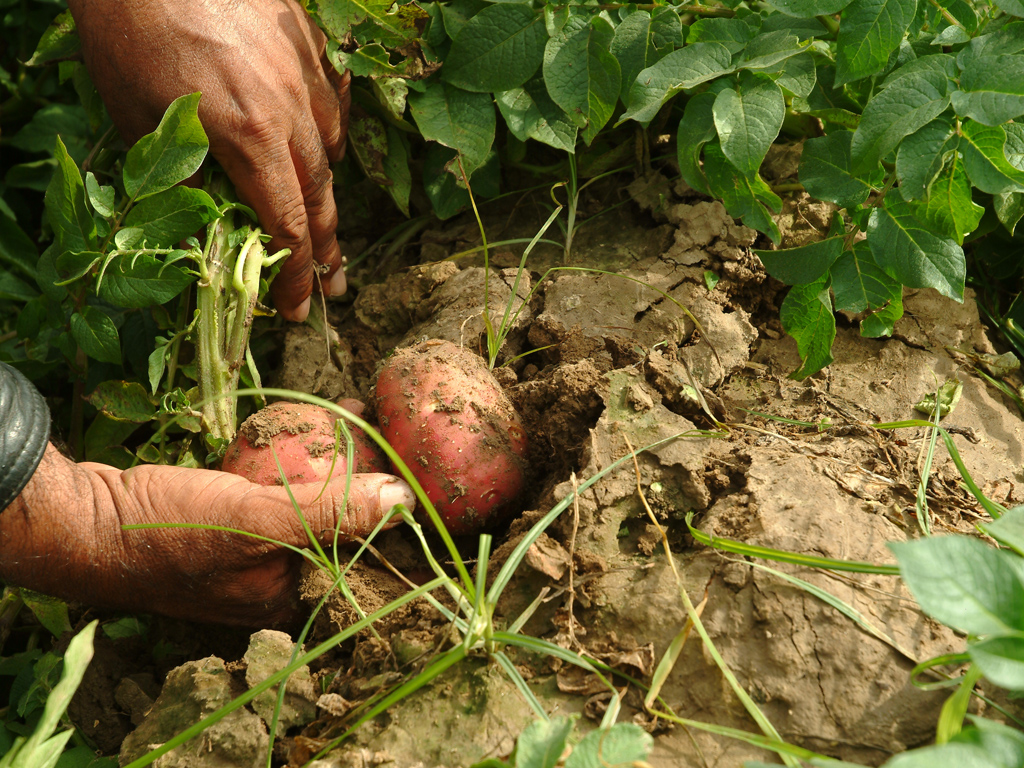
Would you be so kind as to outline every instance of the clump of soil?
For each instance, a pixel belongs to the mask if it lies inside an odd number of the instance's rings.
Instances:
[[[574,261],[617,273],[562,271],[536,282],[559,255],[540,248],[517,287],[515,271],[441,262],[473,231],[461,223],[431,234],[421,251],[424,261],[362,290],[351,307],[332,316],[334,352],[290,340],[278,385],[310,390],[310,371],[344,395],[366,395],[375,364],[393,349],[429,336],[481,351],[486,312],[493,326],[514,317],[499,375],[530,436],[533,479],[520,513],[495,535],[492,575],[533,523],[590,477],[607,474],[575,499],[535,545],[504,593],[497,622],[511,622],[549,588],[523,630],[603,660],[635,679],[648,677],[687,621],[679,590],[700,604],[710,637],[744,687],[786,740],[839,758],[871,765],[931,739],[945,692],[920,690],[909,679],[915,662],[963,649],[963,639],[921,615],[897,577],[842,576],[791,565],[770,565],[840,597],[889,639],[881,640],[756,560],[721,554],[695,543],[686,521],[705,533],[762,546],[835,558],[891,564],[887,543],[919,535],[914,509],[924,431],[876,431],[871,423],[914,417],[913,405],[939,381],[956,376],[965,384],[960,406],[946,421],[970,473],[989,496],[1008,506],[1021,503],[1022,425],[1011,405],[962,367],[953,349],[991,351],[972,300],[958,305],[930,291],[910,291],[892,339],[866,339],[841,322],[830,369],[798,383],[787,376],[800,365],[793,340],[780,334],[776,311],[783,287],[766,276],[750,249],[757,235],[681,185],[653,175],[628,187],[644,214],[621,207],[581,229],[574,248]],[[530,710],[496,665],[481,659],[459,665],[358,731],[319,765],[457,766],[508,753]],[[312,725],[287,737],[289,764],[298,765],[348,727],[359,704],[430,661],[439,649],[458,640],[449,621],[423,599],[408,604],[325,657],[312,672],[329,693]],[[377,551],[402,577],[367,559],[346,576],[358,609],[316,571],[304,581],[303,598],[310,606],[327,597],[314,632],[326,638],[430,576],[414,536],[396,528],[378,542]],[[755,727],[696,635],[686,642],[660,696],[680,716],[750,731]],[[696,730],[678,730],[642,711],[642,692],[621,679],[628,716],[656,734],[652,766],[735,765],[772,756],[746,744]],[[554,659],[509,653],[547,711],[582,712],[584,724],[600,718],[608,699],[604,688]],[[928,493],[936,530],[968,532],[982,516],[941,447]],[[792,196],[781,218],[794,242],[826,225],[830,214]],[[529,211],[494,221],[492,237],[521,237],[537,224]],[[792,157],[773,158],[780,179],[786,179]],[[476,538],[461,543],[466,558],[476,556]],[[634,464],[621,458],[646,445]],[[721,280],[709,291],[708,270]],[[301,362],[303,348],[319,362]],[[669,550],[683,581],[676,583]]]

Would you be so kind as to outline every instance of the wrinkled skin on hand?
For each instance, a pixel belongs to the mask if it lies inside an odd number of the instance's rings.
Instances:
[[[349,75],[339,76],[324,57],[326,38],[295,0],[70,0],[69,4],[81,37],[86,66],[120,133],[129,144],[156,128],[167,106],[180,95],[202,91],[199,114],[210,140],[211,152],[229,175],[241,200],[255,210],[264,229],[274,237],[269,249],[292,248],[292,254],[273,283],[272,294],[278,309],[288,320],[305,320],[314,283],[318,276],[328,296],[346,291],[341,255],[335,234],[337,219],[329,162],[340,159],[345,149],[349,103]]]
[[[283,546],[240,534],[191,528],[122,529],[124,525],[182,523],[220,526],[247,531],[297,547],[308,547],[309,540],[283,486],[257,486],[236,475],[211,470],[145,465],[124,471],[98,463],[72,463],[50,445],[37,471],[17,499],[0,516],[0,575],[6,582],[91,606],[160,614],[195,621],[255,627],[290,626],[304,615],[296,595],[301,556]],[[397,502],[412,508],[415,500],[409,487],[389,474],[354,475],[346,508],[344,478],[333,480],[325,488],[318,482],[290,486],[312,532],[326,545],[331,545],[339,518],[341,534],[366,535]]]

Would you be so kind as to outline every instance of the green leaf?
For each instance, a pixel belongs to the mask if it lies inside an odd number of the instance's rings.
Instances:
[[[95,248],[95,224],[86,205],[84,185],[78,167],[69,156],[63,143],[58,136],[54,153],[58,166],[46,190],[45,205],[47,216],[60,249],[64,251],[84,251]]]
[[[884,69],[892,52],[898,48],[916,12],[918,0],[853,0],[842,12],[836,46],[836,87],[877,73]]]
[[[63,141],[70,155],[76,160],[76,164],[85,158],[87,151],[86,141],[90,132],[88,120],[84,110],[77,105],[51,104],[37,110],[23,127],[9,139],[10,145],[29,153],[50,153],[58,137]]]
[[[792,107],[795,112],[805,114],[852,130],[856,129],[860,119],[861,107],[850,100],[842,89],[833,88],[835,69],[831,65],[819,62],[816,68],[816,83],[807,97],[795,97],[792,102]]]
[[[609,50],[614,31],[610,24],[598,15],[589,20],[586,16],[576,15],[570,17],[559,34],[548,41],[544,52],[543,75],[549,96],[583,131],[583,139],[589,145],[609,119],[618,99],[620,87],[620,71],[619,64]]]
[[[850,0],[769,0],[770,6],[787,15],[799,18],[810,18],[818,16],[831,16],[841,11],[849,4]]]
[[[86,173],[85,187],[89,201],[96,213],[105,218],[113,218],[115,211],[115,190],[113,186],[107,185],[100,185],[92,171]]]
[[[939,117],[903,139],[898,149],[896,161],[896,173],[900,183],[899,190],[904,200],[915,200],[927,195],[929,187],[941,171],[945,163],[956,152],[960,139],[951,119]]]
[[[631,119],[641,122],[648,122],[655,117],[663,104],[670,98],[683,90],[689,89],[732,71],[732,55],[727,47],[716,42],[690,44],[669,54],[654,65],[640,72],[630,90],[628,108],[619,121]]]
[[[954,240],[937,236],[916,217],[913,204],[900,201],[891,202],[888,198],[884,207],[872,210],[867,229],[867,241],[877,263],[910,288],[934,288],[946,296],[962,302],[966,267],[964,252]]]
[[[769,148],[779,134],[785,115],[786,106],[784,97],[778,85],[766,75],[744,72],[735,87],[723,90],[718,94],[713,107],[714,122],[721,142],[722,151],[732,164],[743,173],[748,174],[758,170]]]
[[[799,169],[799,180],[809,194],[818,199],[834,203],[842,207],[854,207],[865,202],[873,187],[881,183],[883,176],[882,168],[878,168],[863,177],[851,173],[850,147],[853,134],[849,131],[835,131],[824,136],[806,140]]]
[[[94,307],[86,306],[79,312],[72,314],[70,321],[70,328],[72,336],[82,351],[91,357],[102,362],[117,364],[121,363],[121,353],[118,332],[109,316]]]
[[[353,27],[368,22],[374,38],[390,47],[398,47],[417,38],[420,34],[416,23],[427,15],[413,3],[396,7],[392,0],[320,0],[317,4],[317,12],[322,23],[336,40],[345,40],[354,32]],[[454,33],[449,29],[450,35],[454,37]]]
[[[994,5],[1001,10],[1011,16],[1024,17],[1024,3],[1020,0],[994,0]]]
[[[194,235],[203,227],[221,216],[214,200],[204,190],[181,186],[176,186],[143,199],[130,210],[124,221],[124,227],[140,228],[147,247],[173,247],[182,239]]]
[[[575,149],[578,128],[561,108],[550,99],[541,77],[536,77],[521,87],[495,94],[497,105],[509,129],[518,140],[523,141],[534,139],[550,146],[572,153]]]
[[[26,302],[31,300],[39,296],[39,292],[36,288],[4,269],[0,268],[0,300]]]
[[[962,124],[959,148],[963,155],[964,163],[971,181],[979,190],[993,194],[1008,192],[1024,192],[1024,170],[1018,169],[1009,162],[1005,153],[1006,134],[1003,128],[998,126],[986,126],[976,121],[968,120]]]
[[[987,679],[999,686],[1015,691],[1024,690],[1024,637],[993,637],[968,643],[968,654]]]
[[[805,98],[811,94],[816,83],[816,67],[813,57],[808,53],[801,53],[785,61],[776,81],[780,87],[795,96]]]
[[[610,52],[619,62],[621,69],[620,98],[626,104],[630,89],[640,72],[652,66],[673,50],[682,46],[682,25],[677,12],[671,8],[659,7],[651,13],[643,10],[635,11],[624,19],[616,28],[610,47]]]
[[[1000,543],[1015,550],[1019,555],[1024,555],[1024,506],[1017,506],[1009,510],[1001,517],[989,523],[979,523],[979,528]]]
[[[149,254],[125,255],[114,258],[107,267],[98,290],[99,297],[112,305],[125,308],[140,308],[162,305],[179,295],[197,277],[174,265],[165,265]]]
[[[896,148],[904,137],[913,133],[938,117],[950,103],[949,80],[945,72],[940,69],[929,70],[918,71],[911,75],[899,78],[896,83],[881,90],[865,106],[859,125],[853,136],[851,144],[851,154],[854,170],[860,172],[872,170]]]
[[[692,24],[687,32],[686,39],[687,46],[702,42],[717,42],[727,47],[733,55],[742,51],[753,38],[757,30],[739,18],[710,18],[701,18]]]
[[[1015,633],[1024,630],[1024,587],[1020,557],[998,550],[968,536],[946,535],[902,543],[892,542],[887,545],[897,557],[902,577],[925,613],[952,628],[978,635]]]
[[[68,607],[64,601],[23,588],[18,591],[21,597],[37,619],[55,638],[59,638],[65,633],[72,630],[69,618]]]
[[[927,200],[918,207],[919,218],[931,227],[933,231],[955,240],[961,246],[966,235],[978,228],[985,209],[973,202],[971,192],[971,185],[961,158],[956,153],[952,153],[944,169],[931,185]]]
[[[705,92],[689,99],[678,127],[677,142],[677,153],[681,174],[685,182],[693,189],[704,194],[711,195],[700,162],[700,153],[703,145],[716,138],[717,132],[714,124],[713,109],[716,97],[713,93]]]
[[[136,201],[169,188],[189,177],[199,169],[208,149],[208,140],[198,117],[199,93],[193,93],[174,100],[166,111],[155,132],[142,137],[127,153],[124,166],[124,188],[129,198]]]
[[[144,387],[137,382],[117,381],[103,381],[88,397],[88,402],[114,420],[141,424],[151,420],[156,414],[156,404]]]
[[[607,729],[598,729],[587,734],[576,746],[565,762],[565,768],[607,768],[611,766],[627,766],[646,759],[653,745],[653,737],[639,726],[632,723],[618,723]]]
[[[441,81],[433,81],[428,84],[424,92],[409,94],[409,108],[416,123],[425,138],[455,150],[461,155],[465,173],[469,176],[485,162],[494,139],[496,122],[492,99],[489,94],[469,92]],[[457,176],[462,176],[456,166],[452,172]]]
[[[407,141],[403,133],[393,126],[389,125],[387,129],[388,147],[388,153],[384,159],[383,166],[384,173],[391,183],[383,188],[392,198],[399,209],[406,216],[410,216],[409,202],[412,185],[412,175],[409,165],[409,151]]]
[[[903,286],[878,266],[866,242],[861,241],[854,244],[853,249],[842,253],[831,268],[832,287],[837,310],[858,313],[870,310],[871,314],[861,320],[861,335],[870,338],[891,336],[894,324],[903,314],[902,294]]]
[[[1004,154],[1012,166],[1024,171],[1024,124],[1017,122],[1002,125],[1002,127],[1006,135],[1006,143],[1004,146]]]
[[[957,54],[957,63],[961,70],[969,68],[973,59],[1004,54],[1013,54],[1024,50],[1024,22],[1015,22],[1009,24],[1005,24],[994,32],[976,37]]]
[[[18,225],[14,220],[0,213],[0,264],[4,264],[19,271],[26,277],[34,279],[37,271],[38,252],[34,242]]]
[[[781,199],[775,195],[761,177],[755,173],[748,176],[743,175],[728,161],[717,142],[705,146],[704,169],[712,195],[721,199],[731,216],[742,219],[746,225],[766,234],[777,245],[781,239],[781,234],[766,206],[777,212],[781,209]]]
[[[516,768],[554,768],[560,759],[573,728],[573,720],[565,716],[558,716],[547,720],[535,720],[524,729],[517,740],[514,764]]]
[[[63,10],[47,28],[40,39],[31,58],[25,62],[26,66],[43,66],[61,60],[69,59],[80,51],[81,45],[74,20],[69,10]]]
[[[833,361],[830,350],[835,337],[835,318],[832,307],[827,274],[813,283],[793,286],[789,291],[780,308],[780,317],[784,330],[797,342],[798,350],[802,363],[799,369],[791,374],[791,378],[802,380],[822,369]]]
[[[384,169],[384,162],[389,150],[388,135],[383,121],[358,107],[351,109],[348,131],[348,141],[362,170],[370,180],[385,188],[391,183]]]
[[[404,68],[393,65],[390,60],[390,54],[386,48],[378,43],[360,46],[354,51],[350,52],[342,50],[335,44],[329,42],[327,51],[330,59],[338,71],[351,70],[352,76],[371,77],[400,77],[405,74]]]
[[[984,749],[974,744],[964,744],[951,741],[945,744],[926,747],[912,750],[898,754],[886,762],[886,768],[936,768],[940,766],[955,766],[959,768],[1002,768],[1002,764],[995,763]]]
[[[770,251],[755,249],[754,253],[759,257],[768,273],[788,285],[793,285],[815,283],[827,274],[832,265],[842,253],[844,236],[836,236],[795,248]]]
[[[761,69],[774,66],[805,51],[807,47],[801,43],[798,36],[787,30],[777,30],[758,35],[745,47],[742,58],[737,64],[737,69]]]
[[[520,86],[532,77],[541,65],[548,37],[542,15],[527,4],[511,3],[501,3],[485,8],[467,22],[453,39],[450,51],[441,70],[443,79],[468,91],[481,92],[503,91]]]
[[[451,173],[444,173],[453,166],[455,153],[447,148],[433,144],[428,145],[423,164],[423,181],[425,190],[437,216],[442,220],[449,218],[467,207],[470,202],[467,190]],[[499,169],[496,153],[491,153],[483,165],[470,177],[474,193],[478,197],[487,197],[496,195],[498,191]]]
[[[1015,192],[997,194],[993,196],[993,207],[999,220],[1004,226],[1010,235],[1014,235],[1016,225],[1024,215],[1024,193]]]
[[[961,75],[959,91],[952,93],[952,104],[958,116],[971,118],[986,125],[997,126],[1024,114],[1024,55],[1016,54],[995,55],[972,59]]]

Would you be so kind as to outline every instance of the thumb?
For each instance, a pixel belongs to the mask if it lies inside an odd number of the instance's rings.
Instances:
[[[345,476],[333,479],[325,485],[321,483],[305,483],[292,485],[290,489],[312,532],[323,544],[333,541],[336,528],[344,536],[366,536],[396,505],[401,504],[411,510],[415,508],[415,494],[404,481],[391,475],[374,473],[352,475],[347,497]],[[297,546],[308,546],[307,535],[298,516],[293,514],[292,540],[286,542]],[[385,526],[391,528],[401,522],[401,517],[396,517]],[[287,490],[283,487],[272,490],[287,496]]]

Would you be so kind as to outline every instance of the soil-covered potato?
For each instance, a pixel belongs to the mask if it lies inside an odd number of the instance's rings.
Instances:
[[[252,415],[244,421],[235,439],[227,449],[222,465],[222,470],[240,475],[260,485],[281,485],[286,479],[288,483],[322,482],[331,477],[345,476],[346,470],[346,448],[344,436],[337,442],[335,423],[339,416],[326,409],[312,404],[277,402]],[[352,428],[350,432],[354,443],[354,460],[353,473],[390,473],[390,464],[381,450],[362,431]],[[274,456],[275,451],[284,474],[283,479]]]
[[[399,350],[384,361],[375,385],[375,407],[382,434],[408,465],[452,533],[469,533],[480,529],[508,510],[524,488],[526,473],[527,438],[521,420],[481,357],[446,341],[432,340]]]

